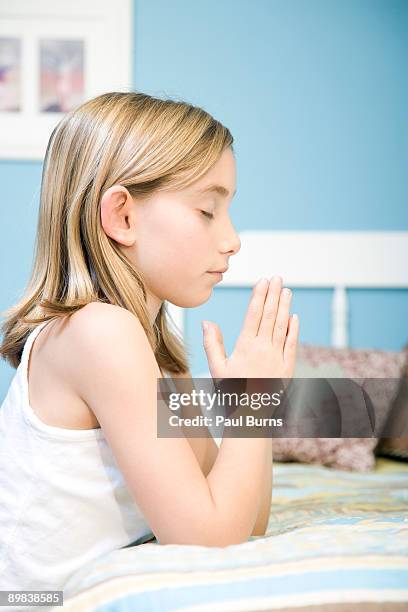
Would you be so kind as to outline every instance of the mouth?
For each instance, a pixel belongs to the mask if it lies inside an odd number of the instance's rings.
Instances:
[[[228,267],[226,267],[217,271],[208,271],[211,273],[223,273],[227,271],[228,269]]]
[[[219,279],[220,281],[223,277],[223,273],[221,272],[206,272],[215,278]]]

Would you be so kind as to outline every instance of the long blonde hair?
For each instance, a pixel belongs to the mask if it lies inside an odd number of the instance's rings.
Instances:
[[[0,349],[0,356],[14,368],[18,367],[27,335],[40,323],[55,317],[68,317],[90,302],[101,301],[124,307],[137,316],[144,329],[159,366],[169,372],[186,374],[188,370],[187,348],[170,327],[164,301],[153,326],[149,322],[143,278],[120,249],[118,244],[104,232],[100,217],[100,200],[103,193],[114,184],[125,186],[133,198],[146,198],[159,190],[184,188],[200,178],[219,158],[225,149],[232,146],[233,138],[229,130],[204,110],[183,101],[156,98],[141,92],[109,92],[89,100],[65,115],[52,132],[44,160],[34,260],[30,281],[18,304],[0,314],[7,316],[1,327],[3,339]]]

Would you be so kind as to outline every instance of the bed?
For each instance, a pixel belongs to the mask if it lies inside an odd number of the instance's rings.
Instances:
[[[98,612],[162,611],[166,610],[201,611],[298,610],[328,610],[407,610],[408,604],[408,464],[379,457],[375,470],[371,474],[347,473],[329,468],[295,463],[274,463],[274,487],[270,519],[266,536],[252,536],[247,543],[214,549],[200,546],[160,545],[154,542],[113,552],[76,573],[64,588],[64,609],[76,612],[94,610]]]
[[[64,586],[64,610],[108,612],[177,610],[185,612],[274,610],[320,612],[366,610],[397,612],[408,609],[408,461],[376,456],[374,468],[367,473],[353,472],[300,462],[287,463],[274,460],[272,505],[266,536],[252,536],[248,542],[223,548],[177,545],[160,546],[156,540],[114,551],[79,569]],[[274,273],[266,263],[272,261],[277,272],[284,276],[286,284],[292,287],[333,287],[332,346],[341,349],[349,345],[348,326],[347,287],[408,287],[408,278],[403,263],[408,261],[408,234],[403,232],[245,232],[240,235],[242,246],[223,284],[230,286],[252,286],[261,275]],[[169,305],[168,312],[179,333],[184,334],[184,314],[181,309]],[[285,261],[288,250],[296,254],[297,266]]]

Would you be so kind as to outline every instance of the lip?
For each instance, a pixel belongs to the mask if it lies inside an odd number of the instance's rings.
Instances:
[[[220,280],[223,279],[223,273],[219,272],[207,272],[210,274],[215,277],[218,277]]]
[[[228,269],[228,267],[226,267],[222,269],[217,271],[210,271],[210,273],[223,273],[227,271]]]

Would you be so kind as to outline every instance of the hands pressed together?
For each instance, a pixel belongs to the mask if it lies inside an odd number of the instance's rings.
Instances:
[[[214,323],[203,322],[204,334],[203,341],[212,378],[292,378],[294,373],[299,331],[299,319],[297,315],[289,315],[292,292],[287,288],[282,288],[282,277],[275,276],[270,279],[262,279],[254,286],[242,329],[231,356],[227,357],[220,328]]]

